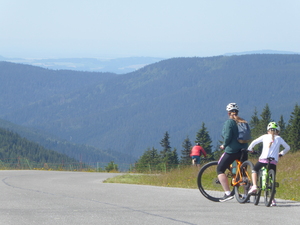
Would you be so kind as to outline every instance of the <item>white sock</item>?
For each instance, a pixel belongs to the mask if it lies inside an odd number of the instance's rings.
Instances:
[[[226,191],[225,193],[227,196],[231,194],[231,192],[230,191]]]

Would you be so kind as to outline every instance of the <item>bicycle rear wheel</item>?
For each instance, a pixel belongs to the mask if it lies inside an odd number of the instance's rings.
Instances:
[[[244,161],[246,162],[243,162],[240,168],[241,178],[239,173],[236,176],[236,182],[240,182],[239,181],[241,182],[235,186],[235,194],[236,200],[240,203],[245,203],[249,200],[250,196],[248,193],[249,190],[252,185],[252,174],[253,166],[252,162],[248,161]]]
[[[197,181],[198,187],[202,195],[206,198],[212,201],[217,202],[224,196],[224,191],[221,184],[218,179],[217,170],[218,161],[214,161],[206,164],[201,168],[198,174]]]
[[[273,199],[274,199],[275,193],[275,187],[276,189],[275,182],[275,171],[272,169],[271,168],[268,172],[268,173],[266,181],[266,187],[264,196],[265,198],[265,204],[268,208],[271,204]]]
[[[257,185],[258,188],[256,193],[254,195],[254,205],[258,205],[259,203],[262,190],[262,173],[263,172],[259,171]]]

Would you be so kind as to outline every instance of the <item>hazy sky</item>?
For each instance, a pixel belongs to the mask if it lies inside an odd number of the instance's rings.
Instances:
[[[40,58],[75,57],[111,58],[137,56],[148,56],[169,58],[174,57],[212,56],[232,52],[239,52],[257,50],[274,50],[300,52],[300,0],[254,0],[250,1],[242,0],[0,0],[0,55],[6,57]]]

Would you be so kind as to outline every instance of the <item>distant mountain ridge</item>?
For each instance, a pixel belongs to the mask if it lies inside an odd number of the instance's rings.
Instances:
[[[24,64],[36,66],[48,69],[57,70],[72,70],[76,71],[99,72],[109,72],[119,74],[124,74],[128,73],[133,72],[143,67],[160,61],[165,60],[165,58],[157,57],[135,57],[113,58],[43,58],[39,59],[31,58],[7,58],[0,55],[0,61],[4,61]],[[300,53],[289,51],[267,50],[258,50],[256,51],[248,51],[242,52],[224,53],[225,56],[239,55],[254,54],[300,54]]]
[[[295,104],[299,102],[300,64],[300,55],[258,54],[253,55],[182,58],[176,58],[160,61],[144,67],[134,72],[121,75],[101,73],[62,71],[55,71],[17,64],[12,64],[5,62],[0,63],[0,102],[4,107],[0,109],[0,118],[10,121],[16,124],[41,130],[78,144],[87,144],[104,150],[108,149],[137,157],[150,147],[160,148],[159,142],[167,130],[170,135],[171,148],[175,147],[180,153],[183,140],[188,136],[192,142],[203,121],[213,140],[214,147],[220,139],[222,126],[227,117],[225,107],[230,102],[237,102],[241,108],[240,116],[249,121],[256,106],[259,113],[268,102],[274,120],[278,120],[281,114],[287,122]]]
[[[122,58],[108,59],[86,58],[62,58],[52,59],[54,58],[46,59],[33,59],[11,58],[0,57],[0,60],[9,62],[26,64],[29,65],[37,66],[49,69],[56,70],[72,70],[77,71],[100,72],[109,72],[118,74],[122,74],[131,72],[139,69],[147,65],[163,60],[163,58],[153,57],[132,57]]]
[[[226,56],[239,55],[245,55],[252,54],[250,55],[257,54],[290,54],[288,55],[293,54],[300,54],[299,52],[285,51],[268,50],[259,50],[255,51],[249,51],[241,52],[227,53],[223,54]]]

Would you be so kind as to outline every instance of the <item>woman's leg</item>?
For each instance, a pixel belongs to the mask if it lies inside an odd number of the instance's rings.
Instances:
[[[227,176],[223,173],[222,174],[218,174],[218,178],[226,194],[228,195],[230,194],[230,190]]]
[[[224,153],[220,158],[218,164],[217,170],[218,176],[218,178],[227,196],[229,192],[230,194],[230,189],[227,176],[225,174],[226,169],[230,167],[230,163],[231,165],[234,161],[236,159],[240,157],[240,154],[232,154]]]

